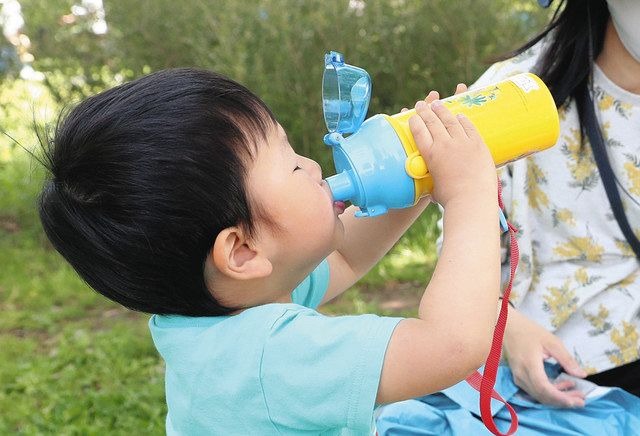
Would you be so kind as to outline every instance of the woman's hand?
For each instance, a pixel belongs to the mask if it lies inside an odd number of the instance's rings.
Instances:
[[[583,393],[575,389],[575,383],[567,380],[554,383],[550,382],[544,370],[544,359],[554,358],[563,368],[570,375],[582,378],[588,375],[580,367],[577,361],[573,358],[559,338],[515,309],[510,308],[504,340],[504,350],[516,384],[534,398],[541,403],[564,407],[583,407],[585,403]]]

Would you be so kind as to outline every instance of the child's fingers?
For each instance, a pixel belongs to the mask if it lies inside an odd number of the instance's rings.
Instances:
[[[474,125],[466,116],[462,114],[457,114],[457,118],[465,133],[469,138],[475,139],[480,137],[478,132]]]
[[[403,113],[409,110],[407,109],[409,108],[404,107],[403,107],[400,112]]]
[[[434,143],[433,138],[424,121],[419,115],[415,115],[409,118],[409,126],[412,134],[420,152],[424,155],[423,153]]]
[[[427,104],[429,104],[438,99],[439,99],[439,94],[437,91],[433,90],[428,93],[424,100]]]
[[[430,133],[431,136],[434,140],[450,138],[450,135],[442,122],[431,108],[431,106],[422,101],[418,101],[415,106],[416,112],[421,117]]]
[[[458,94],[466,92],[468,89],[467,85],[463,83],[458,83],[455,90],[455,94]]]
[[[431,104],[431,108],[436,115],[441,121],[450,136],[466,136],[466,133],[462,126],[458,120],[444,105],[441,101],[437,100]]]

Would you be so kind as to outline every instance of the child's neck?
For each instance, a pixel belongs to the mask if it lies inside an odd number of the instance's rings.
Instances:
[[[291,273],[292,269],[282,268],[274,268],[272,274],[264,278],[246,280],[237,280],[227,277],[217,277],[215,281],[215,289],[214,294],[219,301],[228,306],[243,307],[237,313],[249,308],[272,303],[292,303],[291,293],[298,285],[313,269],[306,268],[295,273]],[[279,274],[278,271],[288,271],[288,275]]]

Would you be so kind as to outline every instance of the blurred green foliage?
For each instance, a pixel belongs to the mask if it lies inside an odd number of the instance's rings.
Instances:
[[[343,51],[347,62],[369,70],[374,84],[370,113],[394,113],[436,88],[445,96],[460,82],[471,83],[487,66],[482,62],[490,56],[513,48],[542,26],[547,14],[532,0],[259,0],[190,0],[104,0],[109,31],[101,36],[90,32],[90,19],[69,16],[74,0],[21,0],[36,69],[46,74],[42,85],[0,74],[0,129],[31,150],[36,142],[32,122],[54,123],[60,109],[113,85],[165,67],[194,66],[217,70],[249,86],[271,106],[298,151],[322,162],[326,173],[331,171],[330,156],[321,139],[325,132],[320,98],[324,53],[329,50]],[[35,205],[44,171],[10,138],[0,134],[0,401],[0,434],[162,434],[166,408],[163,395],[163,365],[153,347],[146,326],[147,316],[123,310],[91,291],[49,246],[39,225]],[[415,305],[434,267],[437,209],[432,207],[419,219],[380,264],[356,286],[323,310],[327,313],[376,313],[406,316],[416,315]],[[390,296],[396,296],[414,305],[389,305]]]
[[[546,15],[533,0],[378,0],[374,1],[322,0],[193,0],[186,2],[171,0],[104,0],[109,32],[100,36],[92,34],[88,21],[80,19],[64,25],[61,16],[69,13],[74,0],[22,0],[28,35],[32,42],[36,69],[45,72],[50,90],[60,102],[67,103],[119,82],[159,69],[181,66],[194,66],[216,70],[248,86],[270,105],[298,151],[319,161],[325,169],[329,169],[329,154],[321,142],[325,130],[321,107],[321,83],[324,53],[329,50],[342,51],[347,62],[367,69],[373,78],[373,97],[369,113],[394,113],[412,104],[432,89],[439,90],[443,96],[451,94],[457,82],[471,82],[486,68],[485,59],[511,48],[541,27]]]

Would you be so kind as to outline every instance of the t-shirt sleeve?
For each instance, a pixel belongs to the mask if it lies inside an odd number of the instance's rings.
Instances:
[[[293,303],[312,308],[317,308],[320,304],[327,290],[330,276],[328,259],[324,259],[294,290],[292,293],[292,299]]]
[[[358,433],[366,434],[370,431],[384,357],[392,332],[401,318],[380,317],[375,315],[328,317],[309,309],[286,311],[273,325],[265,342],[261,368],[261,383],[269,415],[273,425],[285,432],[304,429],[308,431],[320,433],[334,428],[348,428]]]

